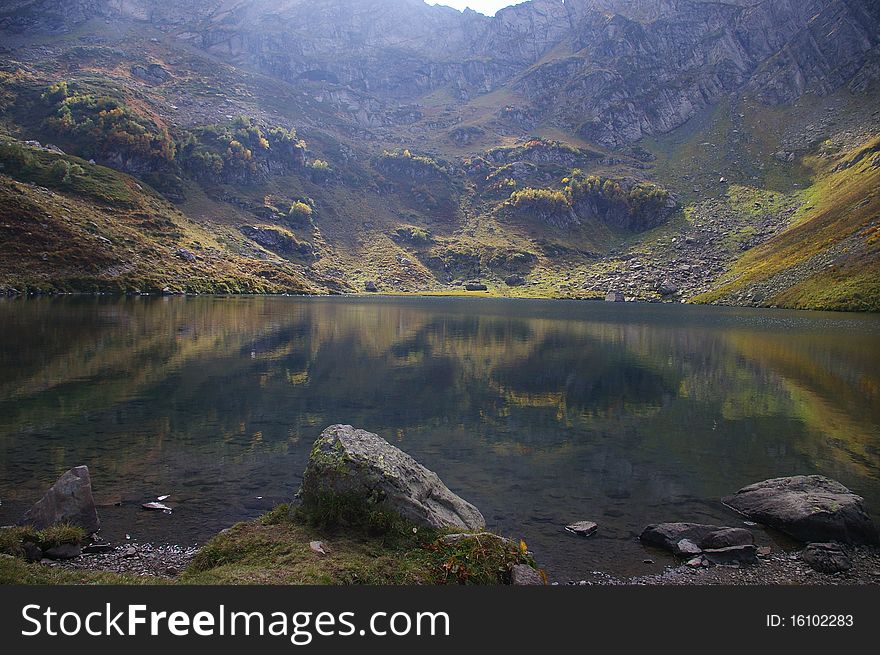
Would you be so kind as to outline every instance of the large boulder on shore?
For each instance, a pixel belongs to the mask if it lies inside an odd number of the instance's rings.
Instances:
[[[478,509],[449,490],[435,473],[420,464],[410,456],[375,434],[347,425],[334,425],[325,429],[314,445],[304,474],[299,496],[303,502],[327,502],[328,497],[344,497],[371,503],[400,516],[418,526],[436,529],[452,528],[470,530],[479,530],[485,528],[485,520]]]
[[[804,542],[837,542],[855,544],[879,544],[877,530],[865,508],[863,499],[838,482],[823,476],[810,475],[770,479],[744,487],[733,495],[722,498],[723,503],[754,521],[767,525]]]
[[[100,524],[92,492],[89,470],[87,466],[78,466],[64,473],[37,503],[33,505],[20,522],[23,525],[30,525],[39,530],[61,523],[69,523],[80,527],[88,534],[98,532]]]

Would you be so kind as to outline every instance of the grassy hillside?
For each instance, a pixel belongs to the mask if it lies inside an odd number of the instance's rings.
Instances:
[[[862,311],[880,311],[880,225],[880,137],[832,159],[812,157],[807,161],[815,171],[815,183],[805,192],[806,201],[795,216],[791,226],[765,243],[746,253],[720,281],[717,289],[695,299],[699,302],[735,303],[744,300],[752,300],[761,304],[798,308]]]
[[[194,223],[148,187],[129,176],[80,159],[7,141],[0,149],[0,159],[4,174],[0,174],[0,290],[27,292],[77,292],[300,293],[318,292],[322,287],[308,280],[301,269],[267,254],[261,259],[244,256],[234,234]]]

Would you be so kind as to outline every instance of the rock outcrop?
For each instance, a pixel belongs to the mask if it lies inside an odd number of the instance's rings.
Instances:
[[[81,527],[88,535],[97,532],[101,527],[92,493],[89,470],[87,466],[79,466],[67,471],[25,515],[20,522],[23,525],[30,525],[39,530],[61,523],[69,523]]]
[[[810,475],[770,479],[742,488],[736,494],[721,499],[724,504],[755,521],[769,526],[804,542],[819,541],[835,541],[852,544],[879,544],[877,529],[865,508],[863,499],[838,482],[823,476]]]
[[[478,509],[449,490],[437,475],[394,446],[375,434],[346,425],[334,425],[326,428],[314,444],[298,496],[305,503],[324,503],[329,498],[353,499],[395,514],[416,525],[434,529],[455,528],[469,530],[479,530],[485,527],[485,521]]]

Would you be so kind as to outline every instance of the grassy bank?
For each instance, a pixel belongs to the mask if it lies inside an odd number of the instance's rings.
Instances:
[[[9,554],[0,556],[0,584],[164,584],[171,583],[204,585],[227,584],[335,585],[365,584],[385,585],[510,584],[510,568],[517,564],[535,564],[525,545],[486,532],[456,535],[419,528],[393,517],[369,515],[367,520],[304,510],[282,505],[255,520],[237,524],[217,535],[203,546],[188,568],[174,580],[101,571],[75,570],[28,562]],[[21,537],[4,528],[0,533],[0,542],[15,553],[15,541]]]

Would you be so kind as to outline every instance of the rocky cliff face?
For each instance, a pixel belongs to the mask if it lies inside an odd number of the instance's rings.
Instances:
[[[658,2],[666,11],[648,22],[594,10],[584,12],[573,25],[571,53],[533,68],[516,85],[528,99],[586,138],[611,147],[619,147],[647,135],[663,133],[681,125],[701,109],[726,94],[748,87],[767,103],[791,102],[810,90],[823,95],[843,85],[878,58],[877,44],[880,27],[876,10],[868,1],[812,0],[804,3],[782,0],[745,7],[731,4],[695,2]],[[632,3],[638,9],[641,14],[648,3]]]
[[[707,2],[694,0],[533,0],[501,10],[495,17],[426,4],[420,0],[189,0],[171,3],[154,0],[35,0],[14,3],[0,15],[0,28],[61,30],[98,15],[147,21],[229,62],[248,65],[287,82],[320,89],[321,100],[338,105],[361,127],[399,124],[400,107],[436,90],[447,89],[454,102],[466,102],[505,86],[522,100],[515,109],[545,123],[556,124],[607,147],[619,148],[644,136],[667,132],[684,123],[697,111],[727,94],[747,89],[769,104],[790,103],[809,91],[826,94],[856,78],[876,77],[880,55],[880,7],[869,0],[783,0]],[[412,123],[420,117],[417,110],[405,113]]]

